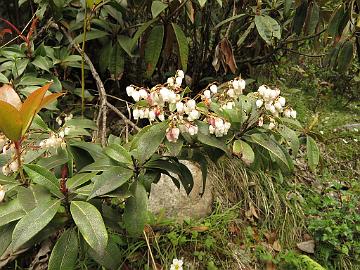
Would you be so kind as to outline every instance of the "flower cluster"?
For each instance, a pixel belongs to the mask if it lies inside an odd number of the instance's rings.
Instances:
[[[19,169],[19,164],[17,159],[14,155],[10,163],[7,164],[2,167],[2,173],[6,176],[7,176],[13,173],[13,172],[17,172]],[[23,163],[23,159],[22,157],[22,161]]]
[[[52,148],[65,147],[64,136],[68,134],[69,130],[69,128],[65,128],[64,131],[60,131],[58,134],[54,133],[51,134],[50,137],[41,141],[40,140],[39,147],[42,148]]]
[[[256,104],[257,108],[261,108],[264,104],[264,108],[268,111],[275,117],[279,117],[281,113],[286,117],[288,118],[293,117],[291,118],[296,118],[296,111],[291,108],[289,108],[285,107],[286,101],[285,97],[280,96],[280,90],[276,88],[277,89],[272,89],[264,85],[261,85],[257,91],[258,93],[259,98],[256,102]]]
[[[199,121],[208,124],[209,133],[213,134],[217,137],[222,137],[228,135],[231,127],[231,122],[227,118],[228,112],[225,111],[234,109],[240,101],[247,83],[242,78],[236,78],[226,83],[219,85],[214,83],[210,85],[199,94],[192,98],[186,97],[181,87],[184,77],[184,71],[178,70],[175,76],[168,78],[166,83],[162,85],[156,85],[150,89],[131,85],[126,88],[127,95],[133,99],[136,103],[132,108],[132,115],[135,120],[143,119],[147,119],[151,122],[169,120],[169,125],[166,131],[166,137],[169,142],[177,142],[181,134],[187,133],[192,136],[196,135],[199,130]],[[258,125],[262,127],[265,121],[268,129],[272,129],[276,127],[276,122],[275,118],[281,115],[296,118],[296,111],[289,107],[285,106],[285,98],[280,95],[280,89],[271,89],[264,85],[260,86],[256,94],[250,93],[248,96],[257,98],[256,105],[257,109],[260,113],[258,121]]]

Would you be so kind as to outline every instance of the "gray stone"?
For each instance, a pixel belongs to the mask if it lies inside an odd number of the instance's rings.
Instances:
[[[199,165],[195,163],[187,161],[182,161],[182,163],[188,167],[192,174],[194,179],[194,187],[188,197],[182,185],[180,189],[178,189],[173,182],[170,177],[166,175],[162,175],[158,183],[152,185],[149,201],[149,209],[153,214],[158,214],[164,211],[165,216],[169,218],[173,218],[179,221],[181,221],[187,218],[194,218],[196,219],[204,217],[210,214],[212,210],[212,205],[213,201],[211,176],[207,178],[205,192],[203,196],[200,196],[203,186],[202,173]]]

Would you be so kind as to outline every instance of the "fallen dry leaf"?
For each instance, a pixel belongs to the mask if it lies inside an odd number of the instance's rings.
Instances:
[[[314,252],[315,247],[315,243],[314,240],[311,240],[307,241],[301,242],[297,244],[298,249],[307,253],[313,254]]]
[[[272,246],[275,251],[279,252],[283,249],[282,248],[278,240],[274,241],[274,242]]]

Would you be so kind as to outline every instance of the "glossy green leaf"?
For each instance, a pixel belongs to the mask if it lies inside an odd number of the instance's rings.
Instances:
[[[151,11],[153,18],[155,18],[165,10],[168,6],[168,5],[160,1],[153,1],[151,7]]]
[[[94,186],[92,191],[88,199],[95,198],[93,197],[104,195],[118,188],[127,182],[133,175],[133,171],[129,169],[121,167],[113,167],[113,168],[104,172],[100,175],[95,176],[93,180],[94,182]]]
[[[199,132],[197,135],[197,137],[198,141],[206,145],[217,148],[223,151],[228,154],[229,152],[225,143],[219,139],[213,136]]]
[[[152,23],[155,22],[156,19],[152,19],[144,23],[140,26],[131,40],[129,47],[129,49],[124,51],[129,51],[131,52],[134,48],[138,41],[141,36]]]
[[[312,137],[308,136],[307,137],[307,142],[306,146],[307,150],[307,156],[308,164],[310,168],[313,172],[315,171],[317,166],[319,163],[320,156],[320,152],[316,142]]]
[[[306,33],[309,34],[314,34],[316,30],[316,28],[319,22],[320,16],[320,8],[316,2],[312,2],[309,7],[308,10],[308,12],[306,24]]]
[[[233,144],[233,152],[236,156],[240,157],[243,162],[248,165],[252,164],[253,163],[255,159],[255,155],[253,150],[250,145],[245,142],[241,140],[235,140]]]
[[[215,26],[214,25],[214,29],[216,29],[228,23],[230,23],[230,22],[243,17],[247,14],[239,14],[234,16],[233,16],[226,19],[222,21]]]
[[[78,235],[74,229],[67,229],[61,236],[57,241],[51,253],[48,265],[48,270],[66,270],[75,269],[78,253],[79,244],[78,243]]]
[[[25,171],[28,175],[31,180],[36,183],[43,186],[56,196],[60,198],[64,197],[60,191],[60,189],[59,180],[56,178],[54,174],[45,168],[42,167],[38,165],[32,164],[28,164],[24,166]]]
[[[2,258],[2,256],[7,249],[11,242],[12,238],[12,234],[15,224],[6,224],[8,225],[1,226],[0,229],[0,258]]]
[[[121,75],[123,73],[124,69],[125,58],[123,49],[121,47],[117,41],[113,46],[108,68],[110,72],[114,79],[118,79]]]
[[[128,164],[132,164],[132,161],[131,156],[127,150],[122,146],[119,144],[110,144],[109,146],[104,149],[105,154],[114,160],[121,163]]]
[[[264,41],[268,44],[272,44],[272,41],[274,37],[278,39],[282,38],[281,37],[281,29],[279,23],[274,19],[267,15],[256,15],[255,18],[255,25],[259,34]]]
[[[118,259],[122,257],[122,253],[120,249],[116,243],[110,238],[109,239],[108,244],[105,250],[104,254],[101,255],[101,256],[94,251],[90,248],[88,252],[93,259],[98,263],[107,269],[112,270],[118,270],[120,265],[122,261]]]
[[[142,164],[147,160],[158,150],[159,146],[162,142],[165,137],[166,130],[169,124],[165,121],[154,125],[153,125],[146,129],[146,131],[138,133],[133,140],[131,146],[131,150],[130,154],[132,155]]]
[[[47,169],[50,170],[57,167],[62,165],[68,162],[69,161],[69,157],[66,151],[61,149],[58,149],[57,154],[47,158],[43,158],[38,161],[37,164],[38,165]]]
[[[207,1],[208,0],[198,0],[199,3],[201,8],[203,8],[205,5]]]
[[[61,202],[58,200],[53,200],[41,204],[31,211],[24,216],[17,224],[13,232],[12,238],[13,240],[11,245],[14,252],[16,250],[28,241],[44,228],[54,217],[58,210]]]
[[[308,5],[308,1],[306,0],[301,0],[301,4],[296,9],[293,21],[293,31],[298,35],[300,35],[304,25],[307,13]]]
[[[6,176],[0,173],[0,185],[14,184],[19,183],[18,181],[13,178]]]
[[[8,202],[0,204],[0,226],[2,226],[11,222],[19,219],[23,217],[25,214],[21,205],[18,199],[15,199]]]
[[[295,0],[284,0],[284,17],[287,17],[285,18],[289,17],[291,8],[294,1]]]
[[[37,56],[32,62],[33,65],[39,68],[48,72],[50,72],[50,68],[54,67],[53,66],[53,64],[49,58],[41,56]]]
[[[102,38],[110,34],[107,32],[96,29],[91,29],[90,31],[86,32],[86,36],[85,41],[87,41]],[[73,42],[78,44],[83,42],[83,38],[84,34],[83,33],[74,38]]]
[[[108,240],[108,234],[102,217],[100,213],[95,206],[87,202],[79,201],[72,201],[70,206],[70,210],[75,223],[79,229],[83,237],[88,244],[93,249],[99,254],[103,254],[106,248]]]
[[[8,79],[4,74],[0,73],[0,83],[9,83],[9,80]]]
[[[333,37],[337,36],[339,32],[339,28],[341,21],[341,20],[345,14],[345,6],[342,4],[338,6],[333,13],[330,19],[330,21],[327,28],[327,32],[329,36]]]
[[[277,142],[271,138],[267,135],[260,133],[255,133],[250,136],[252,142],[257,144],[271,152],[274,156],[276,156],[289,170],[290,168],[290,164],[289,166],[287,158],[286,156]]]
[[[286,141],[290,146],[292,151],[292,155],[295,156],[296,156],[300,147],[300,142],[298,137],[295,131],[292,129],[284,125],[279,125],[279,126],[278,130],[281,135]]]
[[[48,201],[51,199],[51,195],[47,189],[46,189],[40,185],[32,185],[26,188],[24,187],[18,187],[18,195],[17,197],[24,211],[27,213],[34,209],[35,208],[39,205]]]
[[[147,209],[148,199],[146,191],[143,185],[139,182],[135,182],[132,187],[132,194],[133,196],[127,199],[126,203],[123,218],[124,216],[124,221],[125,227],[130,236],[136,236],[141,234],[147,221]]]
[[[78,173],[73,176],[73,177],[68,179],[66,184],[69,189],[74,189],[84,184],[94,178],[97,174],[97,172],[94,172],[90,173]]]
[[[185,73],[187,69],[187,68],[189,52],[188,42],[185,34],[178,24],[172,23],[173,28],[176,38],[178,46],[179,53],[179,57],[182,68]]]
[[[158,63],[163,44],[164,32],[164,26],[162,25],[158,25],[153,28],[150,33],[146,42],[145,49],[145,53],[144,58],[146,66],[146,73],[147,77],[151,77]]]

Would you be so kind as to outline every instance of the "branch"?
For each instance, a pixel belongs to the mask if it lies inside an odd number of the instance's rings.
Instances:
[[[112,110],[119,116],[122,118],[125,123],[131,126],[137,131],[141,130],[140,129],[137,125],[130,120],[119,110],[114,106],[111,103],[107,102],[107,106]]]
[[[101,127],[100,126],[99,120],[97,124],[99,132],[100,132],[101,144],[103,146],[105,146],[106,142],[106,132],[107,110],[107,100],[106,91],[103,83],[90,58],[88,56],[80,47],[78,43],[77,45],[73,40],[71,36],[66,30],[66,29],[60,26],[61,25],[56,25],[56,27],[61,29],[69,41],[72,46],[78,51],[80,55],[83,55],[85,61],[89,67],[93,77],[95,79],[98,91],[99,91],[100,106],[99,113],[99,117],[102,116]]]

